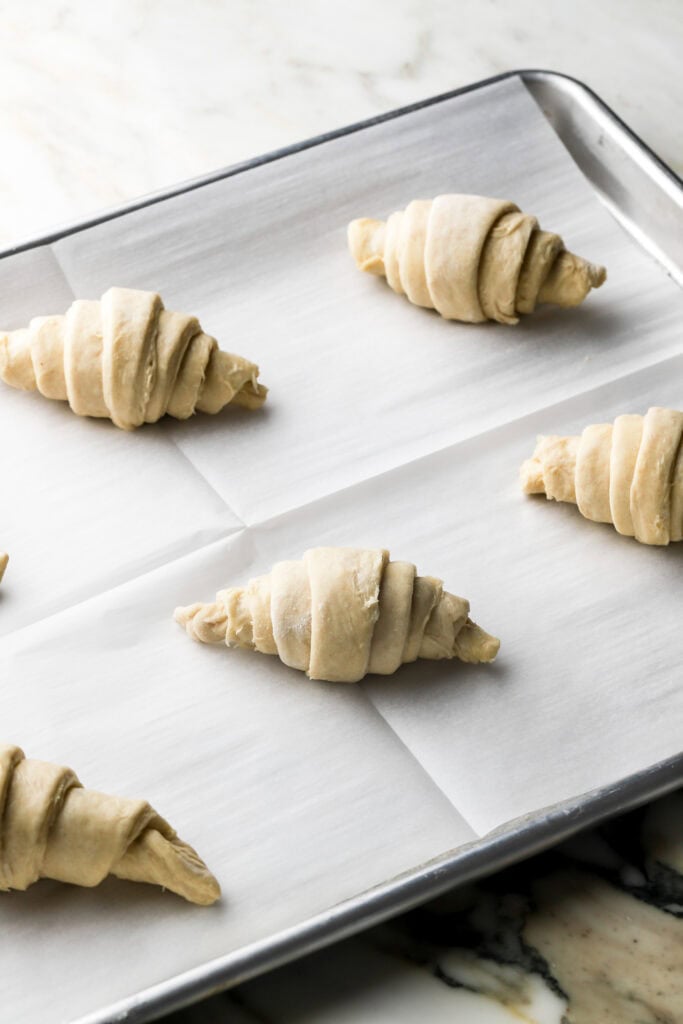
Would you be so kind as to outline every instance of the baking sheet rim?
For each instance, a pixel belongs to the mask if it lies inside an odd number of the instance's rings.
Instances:
[[[463,95],[518,77],[524,83],[535,80],[545,81],[570,96],[594,117],[600,116],[610,123],[622,142],[637,150],[649,173],[661,186],[678,191],[683,200],[683,180],[651,150],[649,146],[588,86],[578,79],[563,73],[539,69],[519,69],[501,73],[476,82],[310,138],[215,171],[145,195],[121,205],[111,207],[98,214],[47,232],[43,235],[16,243],[0,250],[0,260],[56,241],[147,207],[314,147]]]
[[[167,980],[126,999],[77,1019],[73,1024],[100,1024],[116,1020],[141,1022],[169,1012],[350,935],[458,885],[541,851],[582,829],[675,789],[683,782],[683,753],[530,818],[514,821],[474,843],[442,855],[295,926]],[[0,260],[45,245],[86,229],[324,143],[510,79],[543,80],[571,97],[587,116],[606,118],[623,143],[636,148],[651,177],[668,191],[673,187],[683,193],[683,182],[586,84],[570,76],[546,70],[525,69],[509,71],[219,170],[154,193],[0,251]]]
[[[339,904],[297,925],[153,986],[136,995],[77,1019],[71,1024],[107,1024],[113,1020],[137,1024],[174,1011],[343,939],[444,893],[457,884],[463,884],[547,849],[583,829],[678,789],[683,779],[683,752],[613,784],[602,787],[539,814],[531,821],[519,819],[452,853],[448,852],[399,876]]]

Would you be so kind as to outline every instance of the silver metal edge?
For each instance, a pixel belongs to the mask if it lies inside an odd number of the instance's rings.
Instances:
[[[683,179],[658,156],[591,88],[581,81],[571,76],[557,72],[529,69],[512,73],[519,75],[526,84],[537,82],[549,83],[555,89],[564,93],[586,110],[597,121],[609,125],[611,130],[615,131],[626,154],[633,160],[643,167],[647,166],[650,175],[662,189],[677,200],[679,204],[683,202]]]
[[[95,216],[78,221],[0,250],[1,259],[38,247],[177,196],[342,137],[513,78],[520,78],[525,84],[531,82],[545,82],[564,92],[569,92],[594,117],[604,117],[620,140],[626,154],[632,157],[637,154],[638,162],[647,167],[654,180],[670,193],[679,197],[683,196],[683,182],[588,86],[573,77],[557,72],[535,69],[522,69],[509,71],[471,84],[299,142],[189,180],[121,205],[112,207]]]
[[[530,823],[524,820],[492,833],[483,840],[442,856],[346,901],[296,926],[219,958],[104,1009],[79,1018],[72,1024],[111,1024],[124,1021],[128,1024],[140,1024],[181,1008],[348,937],[444,893],[457,884],[463,884],[503,868],[544,850],[582,830],[677,789],[683,780],[683,753],[614,784],[600,788],[537,817]]]
[[[193,969],[101,1010],[76,1019],[72,1024],[111,1024],[124,1021],[137,1024],[157,1018],[284,963],[352,935],[459,885],[542,851],[582,829],[676,789],[683,783],[683,752],[652,767],[521,822],[514,822],[475,843],[448,853],[287,930]],[[657,157],[593,91],[579,80],[551,71],[530,69],[510,71],[272,152],[155,193],[0,251],[0,260],[52,242],[129,213],[341,137],[515,77],[526,83],[541,81],[571,95],[592,117],[605,118],[627,154],[636,159],[662,189],[679,200],[683,193],[683,181]]]
[[[576,163],[611,214],[634,238],[643,249],[654,257],[677,283],[683,286],[683,190],[681,181],[593,94],[584,86],[565,76],[557,76],[549,80],[547,75],[529,72],[523,77],[527,89]]]

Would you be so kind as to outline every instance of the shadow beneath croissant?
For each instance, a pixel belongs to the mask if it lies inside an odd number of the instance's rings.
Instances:
[[[468,335],[477,340],[477,333],[496,327],[503,341],[510,341],[510,332],[519,339],[541,337],[544,343],[566,344],[566,340],[560,332],[555,339],[548,333],[548,324],[556,326],[560,317],[569,329],[577,330],[594,339],[609,338],[629,326],[627,317],[623,311],[612,306],[593,302],[589,299],[577,307],[565,308],[546,303],[538,305],[532,313],[519,315],[519,324],[511,325],[489,320],[475,323],[445,319],[434,309],[412,306],[418,316],[444,325],[445,329],[452,329],[453,337],[465,342]],[[384,279],[376,278],[376,286],[379,290],[389,288]],[[394,296],[400,300],[406,301],[405,296]]]
[[[573,528],[590,531],[586,536],[601,536],[601,543],[622,547],[624,551],[639,552],[653,559],[666,559],[667,563],[683,560],[683,542],[671,542],[667,545],[656,545],[640,543],[633,537],[620,534],[611,523],[596,522],[588,519],[582,515],[576,504],[569,502],[559,502],[548,500],[544,494],[525,495],[525,500],[539,506],[547,505],[547,510],[557,522],[571,523]]]
[[[510,674],[503,655],[499,654],[496,661],[491,663],[467,664],[456,659],[437,661],[422,659],[402,666],[392,675],[367,674],[358,684],[312,680],[303,672],[285,665],[276,657],[246,650],[231,649],[227,654],[223,645],[205,645],[202,651],[203,655],[225,661],[225,684],[229,689],[231,678],[254,673],[257,667],[260,685],[281,694],[283,686],[293,695],[308,695],[311,700],[342,699],[347,692],[361,693],[366,696],[388,694],[404,694],[411,699],[419,699],[421,694],[443,692],[444,688],[480,687],[488,683],[498,687]]]
[[[679,565],[683,564],[683,542],[669,543],[668,547],[639,545],[645,547],[653,553],[653,557],[657,557],[657,553],[669,563],[672,561]]]
[[[195,914],[199,912],[210,912],[212,908],[194,905],[176,894],[154,885],[123,880],[110,876],[97,886],[89,888],[42,878],[24,892],[1,893],[3,921],[7,927],[11,919],[30,918],[31,926],[48,931],[58,922],[67,920],[75,915],[91,915],[93,919],[100,921],[103,915],[112,920],[130,921],[154,914],[155,918],[177,919],[179,915]],[[224,893],[217,905],[227,903]]]
[[[503,651],[493,663],[469,664],[456,659],[437,661],[421,660],[401,666],[393,676],[367,675],[363,681],[362,688],[371,696],[413,699],[417,700],[431,696],[442,698],[445,690],[452,688],[454,692],[462,692],[464,688],[480,688],[493,685],[497,688],[510,676],[510,671],[505,662]]]
[[[566,340],[559,332],[555,338],[548,331],[548,323],[557,324],[556,317],[561,317],[568,329],[579,331],[587,337],[596,340],[603,338],[611,339],[614,334],[627,327],[628,323],[622,311],[600,304],[591,304],[589,299],[585,304],[567,309],[559,309],[555,306],[545,304],[538,307],[532,314],[522,315],[516,328],[523,336],[532,339],[538,336],[542,337],[544,344],[566,345]]]
[[[172,428],[176,439],[180,434],[190,436],[193,432],[200,431],[205,435],[219,434],[223,431],[239,429],[243,431],[248,428],[262,429],[273,415],[274,409],[266,402],[261,408],[253,410],[229,404],[217,414],[197,412],[187,419],[181,420],[166,416],[156,423],[143,426],[145,433],[162,435]]]
[[[171,429],[186,431],[210,428],[217,432],[227,426],[234,428],[247,426],[252,423],[256,426],[262,425],[272,415],[273,409],[266,403],[261,408],[254,410],[229,404],[216,414],[197,412],[187,419],[182,420],[166,415],[154,423],[144,423],[134,431],[125,431],[118,427],[107,417],[82,416],[77,418],[83,423],[87,423],[89,429],[124,438],[162,437]],[[68,403],[58,401],[49,403],[52,415],[69,425],[76,418]],[[41,410],[45,399],[37,391],[23,396],[26,401],[34,400],[37,404],[37,408]]]

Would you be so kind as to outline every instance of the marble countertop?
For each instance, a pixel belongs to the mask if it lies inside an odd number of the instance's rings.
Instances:
[[[0,132],[4,157],[0,165],[0,245],[26,239],[126,200],[304,138],[517,67],[540,67],[568,73],[587,82],[672,166],[683,172],[682,74],[683,8],[678,0],[612,0],[539,3],[535,0],[300,0],[290,5],[273,0],[195,0],[119,0],[106,6],[84,0],[35,0],[30,4],[0,5]]]
[[[533,0],[297,0],[291,5],[272,0],[164,0],[120,0],[104,5],[82,0],[35,0],[30,4],[0,4],[0,139],[0,245],[6,247],[149,192],[281,146],[510,69],[541,66],[585,80],[671,167],[683,174],[682,76],[683,8],[680,0],[576,0],[571,4]],[[327,1024],[440,1021],[598,1024],[675,1024],[683,1020],[683,802],[675,795],[518,868],[453,894],[378,929],[167,1019],[167,1024]]]
[[[472,886],[466,886],[371,931],[274,972],[165,1020],[165,1024],[328,1024],[530,1024],[681,1024],[683,1011],[683,791],[571,840],[551,851]]]

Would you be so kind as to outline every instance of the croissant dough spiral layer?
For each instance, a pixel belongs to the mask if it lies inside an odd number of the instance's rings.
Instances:
[[[88,887],[96,886],[111,873],[120,878],[160,885],[197,904],[210,905],[220,897],[219,884],[194,850],[179,839],[171,826],[144,801],[111,796],[85,789],[70,769],[37,760],[27,759],[17,746],[0,744],[0,891],[25,890],[41,877]]]
[[[683,412],[654,406],[644,415],[621,415],[611,424],[597,424],[586,427],[581,436],[548,436],[539,438],[534,454],[521,467],[522,488],[526,494],[545,493],[548,498],[577,504],[582,515],[594,521],[612,523],[620,534],[634,537],[643,544],[662,545],[683,540]]]
[[[416,200],[384,221],[363,218],[352,221],[348,229],[349,246],[359,269],[385,277],[392,289],[419,306],[436,309],[444,318],[468,322],[494,321],[517,324],[521,313],[532,313],[538,303],[553,303],[562,307],[578,306],[592,288],[598,287],[606,280],[606,271],[567,251],[560,236],[540,230],[537,219],[522,212],[510,201],[473,195],[449,194],[430,200]]]
[[[217,413],[230,402],[253,409],[262,406],[268,390],[257,382],[258,367],[244,358],[221,351],[215,339],[203,332],[197,318],[165,310],[160,296],[154,292],[113,287],[97,301],[75,300],[65,315],[35,317],[27,328],[0,334],[0,379],[17,389],[38,390],[47,398],[68,401],[72,410],[79,415],[111,419],[117,426],[127,430],[159,420],[165,413],[182,420],[196,412]]]
[[[393,674],[402,664],[422,658],[438,660],[456,658],[468,662],[491,662],[496,656],[500,642],[469,620],[469,602],[444,591],[442,581],[434,578],[417,576],[414,564],[390,561],[388,551],[380,549],[318,548],[306,551],[301,561],[278,562],[269,574],[253,578],[245,587],[220,590],[214,603],[198,604],[176,609],[175,617],[192,639],[205,643],[223,643],[279,656],[286,665],[304,671],[312,679],[340,682],[358,682],[368,673]]]

